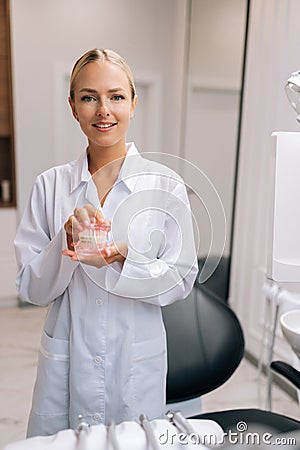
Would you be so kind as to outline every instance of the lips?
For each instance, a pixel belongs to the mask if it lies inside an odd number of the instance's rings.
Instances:
[[[114,127],[117,123],[103,122],[101,123],[96,123],[92,124],[93,127],[97,129],[102,131],[106,131]]]

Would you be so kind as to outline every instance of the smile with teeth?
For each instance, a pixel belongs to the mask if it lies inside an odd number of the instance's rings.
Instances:
[[[93,124],[93,128],[94,127],[98,129],[107,129],[111,128],[117,124],[115,123],[100,123],[98,124]]]

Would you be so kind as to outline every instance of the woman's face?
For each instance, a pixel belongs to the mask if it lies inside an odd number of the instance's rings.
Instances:
[[[128,128],[135,109],[136,100],[132,101],[129,81],[124,71],[117,65],[107,61],[101,62],[92,62],[83,67],[78,74],[75,85],[74,94],[74,99],[70,101],[74,117],[78,120],[82,130],[88,139],[90,147],[97,147],[117,149],[125,148],[126,134]]]

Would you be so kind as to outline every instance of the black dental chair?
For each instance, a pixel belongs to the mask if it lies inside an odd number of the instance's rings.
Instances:
[[[189,298],[163,308],[163,315],[167,334],[168,354],[167,403],[169,404],[193,399],[212,391],[227,381],[238,366],[243,356],[244,350],[244,339],[242,330],[237,318],[231,309],[223,302],[200,291],[196,284]],[[236,409],[203,414],[192,417],[215,420],[226,432],[230,431],[235,432],[237,423],[243,421],[252,429],[271,431],[275,433],[286,433],[300,430],[300,421],[271,412],[258,409]],[[293,381],[300,383],[300,374],[281,363],[275,362],[273,368]]]

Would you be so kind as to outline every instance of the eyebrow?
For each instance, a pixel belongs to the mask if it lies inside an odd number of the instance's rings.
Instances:
[[[126,92],[122,87],[118,87],[110,89],[107,91],[110,93],[117,92],[121,91]],[[97,90],[90,88],[83,88],[79,91],[81,92],[85,91],[83,92],[97,93]]]

